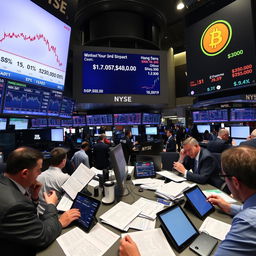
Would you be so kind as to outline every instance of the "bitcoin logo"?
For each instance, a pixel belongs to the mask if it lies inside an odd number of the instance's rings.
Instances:
[[[210,24],[205,30],[201,38],[201,43],[200,41],[201,48],[204,54],[208,56],[215,56],[223,52],[230,42],[232,37],[232,28],[230,24],[226,21],[222,20],[218,20]]]

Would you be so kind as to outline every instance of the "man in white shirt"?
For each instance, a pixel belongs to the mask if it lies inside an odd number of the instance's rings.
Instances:
[[[53,190],[56,191],[57,196],[60,198],[60,197],[63,192],[62,186],[67,180],[70,176],[69,175],[62,172],[62,169],[65,167],[66,163],[67,156],[67,152],[64,148],[58,147],[56,148],[55,148],[51,151],[50,166],[47,170],[41,173],[37,178],[37,179],[41,184],[42,182],[42,187],[39,193],[39,199],[38,212],[39,214],[43,214],[46,206],[46,203],[44,199],[44,192],[49,193]]]

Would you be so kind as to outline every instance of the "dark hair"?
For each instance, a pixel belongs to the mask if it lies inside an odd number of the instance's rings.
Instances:
[[[101,134],[98,138],[98,141],[103,141],[105,137],[102,135]]]
[[[174,134],[173,130],[171,129],[166,129],[166,132],[168,132],[172,134]]]
[[[43,156],[41,152],[35,149],[28,147],[20,147],[10,153],[7,159],[6,173],[12,174],[16,174],[22,170],[25,169],[32,169],[36,167],[38,159],[43,159]]]
[[[126,136],[130,135],[131,131],[130,130],[126,130],[125,132],[125,136]]]
[[[63,148],[59,147],[54,148],[50,153],[51,155],[50,161],[50,165],[54,166],[58,166],[65,158],[66,160],[67,155],[67,151]]]
[[[230,176],[234,176],[235,177],[245,185],[250,188],[252,189],[256,189],[256,152],[255,148],[249,147],[233,147],[229,149],[224,151],[221,156],[222,169],[225,174]]]
[[[89,143],[87,141],[83,141],[85,142],[82,142],[81,147],[82,149],[86,149],[84,148],[89,147]]]

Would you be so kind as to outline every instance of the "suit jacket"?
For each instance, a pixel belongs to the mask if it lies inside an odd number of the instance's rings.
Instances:
[[[58,218],[56,207],[52,204],[48,204],[45,211],[40,220],[37,214],[36,207],[32,201],[32,200],[23,195],[14,183],[6,177],[2,176],[0,178],[0,248],[2,256],[26,256],[30,256],[35,255],[37,250],[43,249],[49,245],[60,235],[62,228]]]
[[[256,138],[254,139],[248,140],[240,143],[239,146],[247,146],[256,147]]]
[[[166,152],[176,152],[176,143],[175,139],[171,136],[169,137],[168,138],[166,144]]]
[[[99,142],[95,144],[94,143],[93,150],[94,166],[98,169],[102,170],[108,168],[109,166],[109,146],[102,142]]]
[[[221,153],[227,149],[233,146],[229,144],[226,141],[219,138],[215,139],[217,140],[209,141],[207,144],[207,148],[210,152],[215,153]]]
[[[207,149],[203,148],[201,148],[199,156],[198,166],[197,171],[199,173],[193,173],[195,172],[194,167],[194,162],[195,160],[187,156],[185,157],[184,161],[184,165],[187,170],[193,169],[191,170],[194,172],[187,172],[187,180],[189,180],[200,184],[204,184],[208,183],[218,188],[222,188],[221,187],[224,182],[219,176],[219,173],[217,161],[214,157]]]

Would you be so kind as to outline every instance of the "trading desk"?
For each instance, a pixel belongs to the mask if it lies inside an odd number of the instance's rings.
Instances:
[[[148,199],[155,200],[156,196],[153,191],[145,190],[142,192],[138,192],[139,187],[135,186],[129,181],[127,185],[130,192],[129,195],[123,197],[122,201],[131,204],[141,197],[144,197]],[[38,253],[37,252],[37,256],[65,256],[65,255],[58,243],[56,241],[46,249]],[[210,216],[221,221],[225,222],[229,224],[231,223],[232,219],[231,217],[223,213],[216,209]],[[203,221],[198,218],[185,208],[183,208],[195,226],[199,229]],[[106,256],[118,256],[119,240],[103,255]],[[98,221],[100,216],[105,212],[109,210],[115,204],[109,205],[100,204],[101,205],[97,214]],[[193,252],[188,247],[181,253],[174,251],[176,255],[187,256],[198,255]],[[123,233],[118,230],[106,224],[101,224],[103,225],[115,233],[119,235]],[[213,189],[214,187],[210,185],[198,185],[202,190]],[[75,227],[74,225],[70,227],[63,230],[62,234],[70,230]],[[161,225],[157,219],[156,223],[156,227],[159,227]],[[133,232],[138,230],[131,229],[130,228],[128,232]],[[216,246],[211,255],[214,255],[214,251],[218,248]],[[96,199],[101,200],[100,196]],[[167,256],[169,255],[164,255]]]

